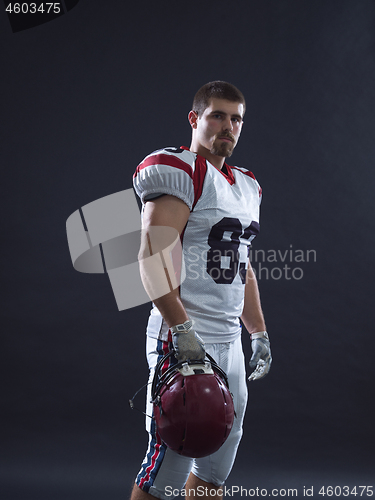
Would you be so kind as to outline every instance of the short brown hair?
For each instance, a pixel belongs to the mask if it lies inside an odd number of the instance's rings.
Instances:
[[[245,111],[246,107],[245,99],[242,93],[233,84],[223,81],[218,80],[218,81],[209,82],[201,87],[196,94],[193,101],[192,110],[196,112],[200,117],[209,105],[210,99],[214,98],[225,99],[229,101],[242,103]]]

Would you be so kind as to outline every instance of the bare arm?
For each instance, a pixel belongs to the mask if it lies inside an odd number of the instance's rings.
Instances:
[[[177,197],[166,195],[147,202],[146,203],[143,216],[141,248],[139,256],[141,277],[144,284],[149,279],[147,269],[145,265],[144,256],[148,253],[149,247],[149,234],[153,226],[167,226],[175,229],[180,235],[184,229],[190,215],[190,211],[187,205]],[[179,289],[177,288],[169,293],[159,298],[153,300],[169,327],[183,323],[189,319],[180,298]],[[153,248],[153,253],[163,250],[162,248]]]
[[[266,331],[266,327],[262,310],[261,305],[259,291],[257,281],[253,270],[249,261],[249,265],[247,273],[247,281],[245,287],[245,295],[243,312],[240,319],[243,321],[244,325],[250,334],[263,331]]]
[[[250,367],[253,371],[248,380],[257,380],[262,378],[269,372],[272,360],[270,345],[262,310],[261,305],[258,286],[256,278],[249,261],[247,276],[247,282],[245,286],[245,296],[243,312],[241,318],[251,337],[251,345],[253,353],[249,363]]]

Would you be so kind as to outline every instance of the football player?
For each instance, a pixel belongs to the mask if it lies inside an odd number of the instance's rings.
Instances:
[[[250,336],[253,353],[250,363],[252,370],[249,380],[256,380],[268,374],[271,363],[271,351],[261,306],[257,282],[248,258],[251,242],[259,231],[259,212],[261,189],[254,175],[246,168],[229,166],[225,160],[230,157],[240,137],[246,105],[243,94],[232,84],[216,80],[201,87],[195,96],[188,118],[192,131],[191,147],[167,148],[151,153],[139,164],[134,175],[134,188],[142,203],[143,237],[140,254],[141,277],[144,283],[151,281],[145,257],[150,248],[148,235],[154,227],[167,226],[178,232],[181,239],[185,276],[180,285],[161,297],[154,298],[147,329],[147,353],[151,380],[158,360],[174,348],[175,356],[169,358],[169,363],[190,359],[201,360],[208,352],[226,373],[233,399],[236,418],[228,438],[219,450],[209,456],[195,459],[180,455],[166,446],[159,437],[154,419],[146,419],[149,436],[149,445],[132,493],[132,500],[141,500],[154,497],[162,499],[173,498],[176,491],[183,489],[186,497],[193,498],[205,495],[209,498],[222,499],[222,486],[230,473],[242,434],[242,426],[247,399],[246,375],[241,340],[241,319]],[[152,405],[149,401],[147,413],[152,411]],[[154,248],[153,253],[163,249]]]

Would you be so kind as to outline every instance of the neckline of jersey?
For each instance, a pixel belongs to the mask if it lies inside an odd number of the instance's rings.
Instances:
[[[208,163],[225,177],[228,182],[232,185],[236,182],[235,181],[234,175],[232,171],[232,167],[225,162],[224,161],[223,167],[225,166],[228,173],[229,174],[224,173],[223,171],[218,169],[208,160],[202,156],[197,153],[193,153],[202,158]],[[180,149],[183,149],[189,151],[191,150],[188,147],[184,146],[180,146]]]

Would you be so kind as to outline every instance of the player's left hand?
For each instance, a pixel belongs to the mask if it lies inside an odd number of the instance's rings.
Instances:
[[[249,381],[256,380],[263,378],[269,372],[272,361],[272,357],[271,353],[270,344],[267,332],[259,332],[259,334],[252,334],[252,340],[251,345],[253,353],[249,363],[250,367],[253,371],[248,379]]]

